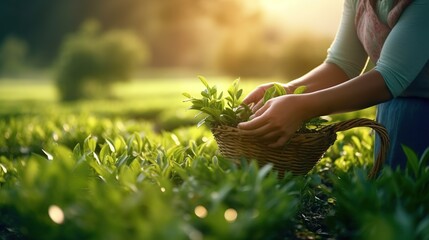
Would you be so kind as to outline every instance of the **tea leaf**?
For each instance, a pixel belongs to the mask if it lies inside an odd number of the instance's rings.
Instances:
[[[209,98],[210,96],[208,90],[207,89],[202,91],[201,90],[201,95],[204,97]]]
[[[269,100],[276,97],[282,96],[286,94],[287,94],[285,89],[282,85],[275,83],[274,82],[273,86],[266,90],[264,95],[263,100],[264,104]]]
[[[107,139],[105,139],[105,140],[109,147],[111,152],[116,152],[116,151],[115,147],[113,143]]]
[[[287,94],[285,89],[282,85],[275,83],[273,84],[275,85],[273,85],[275,89],[276,96],[280,96],[285,95]]]
[[[420,158],[419,164],[419,168],[422,169],[426,166],[428,165],[429,161],[429,146],[423,153]]]
[[[205,77],[202,76],[198,76],[199,80],[204,84],[207,89],[209,89],[210,88],[207,81]]]
[[[201,120],[198,122],[197,127],[199,127],[205,124],[208,117],[209,119],[209,116],[208,116],[205,117]]]
[[[300,86],[296,88],[293,93],[296,94],[301,94],[305,92],[307,88],[306,86]]]
[[[269,100],[275,97],[275,88],[272,87],[272,88],[267,89],[264,94],[263,98],[263,102],[264,104]]]
[[[101,149],[100,151],[100,155],[99,153],[101,159],[103,160],[104,159],[110,154],[109,151],[109,146],[108,144],[104,144]]]
[[[402,148],[407,158],[407,169],[411,169],[413,171],[414,175],[414,176],[418,176],[419,161],[417,155],[412,149],[405,145],[402,145]]]
[[[188,93],[184,92],[186,93],[182,93],[182,95],[188,98],[192,98],[192,96]]]

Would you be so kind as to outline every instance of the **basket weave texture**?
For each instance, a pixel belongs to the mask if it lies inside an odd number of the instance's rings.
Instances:
[[[381,147],[372,169],[368,176],[370,178],[375,178],[383,165],[389,144],[389,138],[386,129],[380,124],[372,120],[364,118],[356,118],[327,125],[316,131],[312,132],[295,133],[290,139],[284,148],[271,148],[254,137],[242,134],[241,130],[237,128],[228,126],[219,126],[211,129],[213,135],[218,145],[221,155],[234,160],[238,160],[243,157],[249,160],[255,159],[260,166],[270,163],[273,164],[273,169],[279,172],[279,177],[283,176],[285,171],[289,171],[296,175],[303,175],[308,173],[316,164],[327,150],[336,140],[337,132],[346,130],[357,127],[370,127],[378,134],[381,140]]]

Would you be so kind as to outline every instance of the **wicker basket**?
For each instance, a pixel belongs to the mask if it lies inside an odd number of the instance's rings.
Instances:
[[[283,177],[284,171],[290,171],[294,174],[299,175],[303,175],[309,172],[316,164],[327,150],[336,140],[336,132],[343,131],[357,127],[369,127],[376,131],[381,140],[381,148],[376,160],[371,171],[367,177],[374,178],[378,173],[384,161],[389,144],[389,138],[386,129],[381,125],[373,120],[362,118],[357,118],[327,125],[316,131],[307,133],[297,133],[293,135],[284,148],[276,149],[268,147],[253,137],[242,135],[240,129],[227,126],[222,126],[211,129],[220,151],[221,155],[230,159],[237,160],[243,157],[250,159],[256,159],[261,166],[269,163],[273,164],[273,169],[278,171],[279,177]]]

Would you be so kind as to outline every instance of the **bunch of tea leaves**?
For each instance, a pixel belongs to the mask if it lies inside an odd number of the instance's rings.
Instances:
[[[203,76],[198,76],[199,80],[204,84],[205,88],[201,93],[201,98],[192,97],[189,93],[183,93],[183,95],[189,99],[184,101],[190,101],[192,104],[190,109],[198,110],[201,113],[205,114],[204,118],[198,123],[198,127],[204,124],[210,127],[215,127],[221,125],[233,126],[233,127],[237,126],[240,122],[247,121],[252,113],[251,109],[245,104],[243,104],[241,99],[243,90],[239,88],[239,79],[237,79],[228,87],[228,95],[224,96],[222,91],[218,91],[217,86],[210,86],[207,81]]]
[[[278,97],[284,95],[288,94],[287,93],[284,87],[281,85],[277,83],[274,83],[273,86],[267,89],[264,94],[263,101],[264,104],[269,100],[273,98]],[[306,88],[305,86],[301,86],[297,88],[296,88],[293,94],[300,94],[305,92]]]
[[[190,108],[191,109],[197,110],[206,115],[204,117],[198,124],[198,126],[205,124],[210,127],[214,127],[222,125],[232,126],[235,127],[241,122],[248,121],[250,116],[253,114],[252,111],[248,105],[242,103],[241,97],[242,97],[243,90],[239,88],[239,79],[237,79],[228,87],[228,95],[224,98],[223,92],[218,90],[215,86],[210,86],[207,81],[203,76],[198,76],[199,80],[204,84],[205,88],[201,93],[201,98],[192,97],[189,93],[183,93],[183,95],[189,99],[184,101],[190,101],[192,104]],[[270,99],[287,94],[285,89],[281,84],[274,83],[273,86],[266,90],[262,100],[264,104]],[[319,117],[307,120],[299,130],[314,129],[322,125],[326,120]],[[300,94],[305,92],[306,88],[305,86],[301,86],[296,88],[293,94]]]

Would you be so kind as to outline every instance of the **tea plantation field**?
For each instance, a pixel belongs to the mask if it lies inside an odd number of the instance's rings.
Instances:
[[[159,79],[132,82],[114,87],[115,99],[86,101],[70,103],[58,103],[55,88],[50,81],[0,80],[0,240],[23,239],[151,239],[155,240],[188,239],[192,240],[251,239],[429,239],[429,150],[422,156],[416,156],[411,149],[405,149],[410,163],[405,170],[385,168],[375,180],[368,180],[367,175],[373,164],[373,133],[368,128],[359,128],[337,133],[337,140],[311,172],[305,176],[294,176],[288,172],[280,179],[271,165],[259,166],[251,159],[243,159],[237,164],[221,156],[209,129],[196,126],[195,112],[188,110],[182,92],[198,95],[201,90],[200,82],[196,79]],[[374,118],[374,108],[347,114],[331,116],[333,121],[359,117]],[[245,94],[262,81],[251,80],[241,82]],[[224,90],[232,79],[218,78],[210,80]]]

